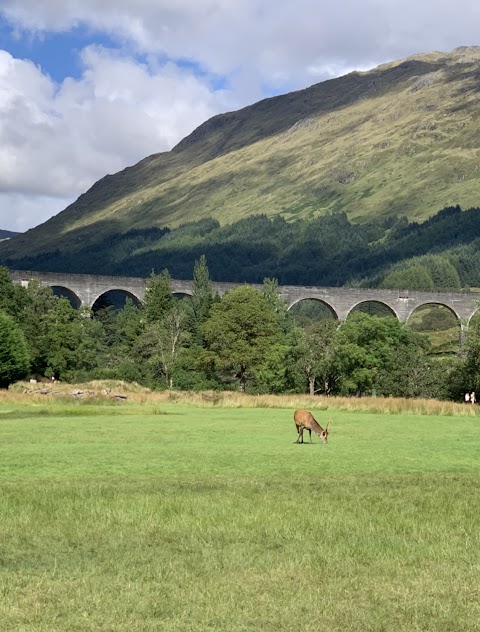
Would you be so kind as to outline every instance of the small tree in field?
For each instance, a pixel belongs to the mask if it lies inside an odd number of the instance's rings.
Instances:
[[[0,310],[0,388],[6,388],[12,383],[26,376],[29,369],[29,358],[26,341],[22,332],[13,319],[7,314]]]

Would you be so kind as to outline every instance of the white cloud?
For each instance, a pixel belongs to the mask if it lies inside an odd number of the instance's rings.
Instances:
[[[0,51],[0,228],[23,229],[38,223],[33,198],[40,196],[42,209],[50,198],[61,200],[75,198],[107,173],[113,173],[151,154],[168,149],[206,119],[225,106],[223,92],[214,92],[190,72],[169,64],[155,68],[97,47],[90,47],[83,52],[84,73],[80,80],[67,79],[60,85],[56,85],[31,62],[15,59],[8,52]],[[52,203],[52,212],[59,209],[56,203]],[[26,219],[30,212],[31,222]]]
[[[186,58],[194,60],[213,72],[226,74],[246,72],[252,81],[261,84],[269,83],[275,75],[284,84],[303,86],[312,65],[333,64],[356,67],[377,59],[382,61],[433,49],[450,49],[458,45],[475,43],[478,37],[478,19],[480,15],[478,0],[458,0],[454,4],[449,0],[342,0],[295,0],[168,0],[41,0],[2,0],[2,12],[19,28],[33,31],[66,30],[81,24],[129,42],[143,52],[163,53],[173,58]]]

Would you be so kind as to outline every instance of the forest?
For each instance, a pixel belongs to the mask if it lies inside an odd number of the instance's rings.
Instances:
[[[434,397],[440,399],[460,400],[465,390],[480,390],[480,324],[475,321],[461,347],[453,353],[434,353],[431,342],[421,328],[399,323],[396,318],[355,312],[343,323],[317,315],[307,308],[288,311],[278,292],[278,280],[264,278],[261,291],[242,284],[221,297],[214,295],[206,258],[202,255],[193,265],[194,292],[191,297],[180,299],[172,295],[168,270],[150,274],[144,305],[136,305],[128,299],[121,310],[106,302],[95,314],[86,308],[74,309],[65,298],[55,296],[50,288],[33,281],[26,287],[12,284],[7,267],[0,268],[0,388],[27,377],[54,379],[75,383],[98,379],[118,379],[141,384],[154,389],[199,390],[234,390],[253,393],[301,393],[356,396]]]
[[[464,211],[458,206],[445,208],[423,223],[409,222],[405,217],[392,217],[368,223],[351,223],[344,212],[289,223],[282,217],[269,218],[264,215],[256,215],[228,225],[220,225],[217,220],[207,219],[188,223],[174,229],[147,228],[133,229],[79,249],[77,245],[66,251],[57,250],[32,257],[0,261],[9,268],[42,271],[137,276],[146,277],[153,271],[167,269],[174,279],[191,279],[195,262],[203,255],[208,259],[211,276],[217,281],[261,283],[264,278],[276,278],[280,284],[398,288],[433,290],[457,290],[480,286],[480,208],[474,208]]]

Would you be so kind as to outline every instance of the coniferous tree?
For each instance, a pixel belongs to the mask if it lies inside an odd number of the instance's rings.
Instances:
[[[263,283],[263,294],[272,311],[276,314],[278,323],[280,327],[286,334],[291,331],[294,325],[294,321],[288,311],[286,303],[279,294],[279,285],[277,279],[264,278]]]
[[[144,305],[144,309],[145,319],[148,324],[161,321],[172,307],[175,299],[173,297],[170,283],[171,279],[169,272],[165,269],[158,275],[152,272],[148,281]]]
[[[433,280],[429,272],[422,264],[406,266],[399,266],[389,272],[382,282],[380,287],[384,288],[399,289],[408,289],[415,290],[430,291],[434,289],[434,285]]]
[[[195,343],[203,345],[202,325],[208,320],[214,300],[214,294],[205,255],[201,255],[199,260],[195,261],[193,273],[193,291],[190,303],[191,321],[191,327]]]

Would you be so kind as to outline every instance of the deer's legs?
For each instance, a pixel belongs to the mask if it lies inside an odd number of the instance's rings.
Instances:
[[[295,443],[303,443],[303,428],[297,426],[297,431],[298,435],[297,440]],[[301,438],[301,442],[300,440]]]
[[[311,430],[309,427],[308,432],[309,430],[310,443],[312,443],[311,434]]]

